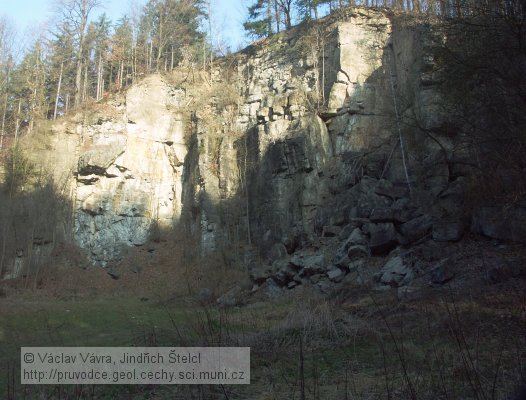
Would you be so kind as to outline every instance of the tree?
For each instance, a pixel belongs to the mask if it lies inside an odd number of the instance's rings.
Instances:
[[[85,53],[85,46],[89,16],[93,10],[101,4],[101,0],[59,0],[58,4],[59,8],[59,12],[62,16],[63,21],[73,28],[76,47],[75,58],[75,75],[74,98],[76,106],[80,105],[82,97],[82,79],[86,64],[88,60],[84,59]]]
[[[168,63],[173,64],[181,59],[181,49],[186,48],[199,48],[204,39],[204,35],[199,29],[199,20],[207,15],[203,10],[204,4],[199,0],[150,0],[144,8],[140,24],[140,39],[146,56],[147,71],[153,70],[155,60],[155,70],[167,69]]]
[[[96,78],[96,90],[95,95],[96,101],[103,97],[102,96],[104,88],[104,64],[107,60],[109,54],[110,44],[110,35],[111,23],[104,12],[96,22],[91,22],[88,28],[88,32],[86,40],[86,53],[84,59],[89,62],[91,59],[92,73]],[[87,81],[84,86],[87,87]]]
[[[14,127],[17,132],[22,122],[30,133],[33,129],[35,120],[40,117],[44,117],[47,113],[46,79],[45,50],[42,37],[39,37],[14,71],[13,77],[16,90],[16,98],[18,98],[20,111],[17,111],[19,123]]]
[[[292,11],[293,0],[275,0],[278,8],[284,16],[284,20],[285,28],[287,29],[291,28],[292,24],[292,19],[291,15]]]
[[[49,52],[48,61],[48,72],[46,84],[48,94],[53,100],[53,116],[54,120],[59,114],[64,114],[67,110],[70,94],[74,93],[75,67],[74,58],[75,60],[75,53],[74,34],[73,29],[67,21],[62,21],[62,23],[51,32],[51,38],[48,43]]]
[[[257,0],[255,4],[251,5],[248,9],[248,20],[243,24],[244,28],[250,36],[257,38],[268,37],[273,33],[272,26],[272,0]]]
[[[109,58],[111,63],[116,63],[119,73],[117,77],[117,84],[122,88],[123,82],[124,71],[130,68],[132,71],[132,77],[134,74],[134,68],[133,59],[134,47],[133,28],[129,19],[125,16],[120,20],[118,22],[111,40],[111,53]]]
[[[10,104],[9,100],[11,89],[11,80],[12,70],[15,65],[13,51],[16,34],[15,29],[5,17],[1,17],[0,20],[0,103],[1,111],[0,134],[0,152],[3,148],[4,144],[4,139],[6,132],[6,128],[8,109]]]

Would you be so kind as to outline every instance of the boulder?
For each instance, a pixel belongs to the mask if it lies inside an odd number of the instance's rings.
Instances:
[[[272,275],[272,277],[277,285],[281,286],[286,286],[294,277],[299,272],[301,268],[291,264],[284,260],[280,261],[273,264],[273,269],[278,271]]]
[[[262,290],[265,295],[268,299],[273,299],[280,296],[280,295],[284,293],[284,290],[277,285],[274,280],[269,278],[263,283],[259,289]]]
[[[240,304],[242,300],[242,291],[241,287],[237,286],[236,286],[232,288],[227,292],[217,299],[217,303],[221,306],[226,307],[231,307]]]
[[[322,273],[326,271],[327,267],[326,268],[327,262],[326,264],[325,256],[321,254],[298,254],[290,258],[289,263],[296,271],[303,270],[303,274],[308,276],[312,275],[316,273]]]
[[[370,254],[366,246],[360,245],[353,245],[355,246],[351,246],[348,250],[347,255],[350,261],[356,260],[359,259],[367,258]]]
[[[369,247],[372,255],[380,255],[388,253],[395,248],[398,242],[397,237],[397,233],[392,223],[382,223],[374,224],[372,223],[367,225],[367,229],[370,235]]]
[[[369,219],[373,222],[389,222],[393,221],[394,213],[392,209],[384,207],[385,208],[374,208],[371,213]]]
[[[354,245],[363,245],[367,244],[367,239],[366,237],[360,228],[355,228],[350,235],[348,239],[348,242]]]
[[[433,240],[438,241],[458,241],[462,236],[464,230],[464,226],[461,222],[439,221],[433,223],[432,232]]]
[[[287,249],[284,244],[280,243],[275,243],[270,249],[267,254],[267,259],[271,265],[274,261],[282,259],[287,256],[288,252],[287,253]]]
[[[391,207],[393,214],[393,220],[399,223],[404,223],[416,217],[417,207],[407,198],[401,198],[394,201]]]
[[[441,285],[449,281],[454,278],[455,274],[448,258],[439,262],[431,271],[431,282],[435,284],[439,284]]]
[[[407,186],[397,186],[393,185],[390,181],[383,179],[379,181],[377,186],[375,189],[375,193],[379,195],[388,197],[394,200],[398,199],[403,198],[408,195],[408,190]]]
[[[267,280],[272,274],[272,270],[268,266],[262,265],[254,265],[250,267],[249,272],[249,276],[251,280],[252,281],[256,284],[261,284]]]
[[[206,304],[211,302],[212,298],[212,293],[210,289],[208,288],[203,288],[199,290],[198,295],[198,299],[200,303]]]
[[[357,258],[359,259],[352,260],[349,264],[349,271],[352,272],[358,271],[364,267],[365,265],[365,259],[363,258]]]
[[[432,217],[426,214],[408,221],[400,226],[400,230],[402,234],[409,242],[413,242],[423,238],[431,231],[432,227]]]
[[[351,220],[357,218],[361,218],[368,219],[371,213],[371,209],[370,208],[362,207],[352,207],[349,211],[349,220]]]
[[[329,270],[327,273],[327,275],[330,281],[335,282],[341,282],[343,279],[345,275],[344,271],[338,268],[336,268]]]
[[[299,282],[295,281],[291,281],[287,284],[287,288],[290,289],[292,289],[300,284]]]
[[[325,226],[322,231],[322,237],[334,237],[338,236],[342,229],[338,226],[333,225],[329,226]]]
[[[347,240],[356,227],[355,223],[351,224],[352,223],[345,225],[341,230],[338,236],[339,239],[343,241]]]
[[[412,269],[407,265],[405,263],[401,256],[396,256],[387,261],[387,262],[382,269],[379,274],[379,283],[389,286],[393,287],[397,287],[401,286],[406,285],[414,279],[415,275]]]
[[[368,251],[363,245],[367,244],[367,239],[363,233],[360,228],[355,228],[344,243],[339,247],[336,253],[334,260],[334,264],[339,267],[347,268],[347,266],[352,257],[355,257],[354,252],[358,251],[364,253],[368,255]]]

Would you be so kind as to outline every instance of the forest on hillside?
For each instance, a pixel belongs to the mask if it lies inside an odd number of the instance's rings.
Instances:
[[[136,16],[123,15],[118,21],[111,21],[104,13],[94,20],[93,15],[102,4],[101,0],[61,0],[56,10],[56,21],[50,29],[34,36],[27,48],[20,48],[19,34],[7,18],[0,18],[0,150],[6,149],[19,135],[31,133],[36,121],[56,118],[91,101],[99,101],[109,93],[121,90],[147,74],[170,71],[182,63],[204,71],[211,71],[215,57],[223,55],[225,50],[213,45],[211,19],[214,12],[208,0],[149,0]],[[470,27],[477,18],[490,16],[496,25],[484,27],[490,33],[503,22],[519,32],[525,17],[524,4],[519,0],[285,0],[258,0],[247,8],[248,18],[243,27],[250,38],[260,38],[269,36],[303,22],[320,18],[325,14],[337,12],[341,7],[356,6],[388,9],[398,13],[408,13],[443,19],[463,19]]]

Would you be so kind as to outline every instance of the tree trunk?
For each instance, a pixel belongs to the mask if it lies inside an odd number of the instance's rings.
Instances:
[[[88,73],[88,67],[86,64],[84,72],[84,82],[82,96],[82,100],[84,103],[87,99],[87,95]]]
[[[63,73],[63,61],[61,64],[59,76],[59,81],[58,81],[56,98],[54,110],[53,120],[56,120],[58,107],[58,102],[59,102],[61,86]]]
[[[29,135],[32,131],[34,126],[34,121],[36,112],[37,92],[36,82],[33,90],[32,97],[30,101],[29,121],[28,126],[27,132]]]
[[[81,91],[82,75],[82,61],[78,59],[77,63],[76,72],[75,87],[75,91],[74,96],[75,106],[79,105],[81,101],[80,96]]]
[[[163,18],[162,12],[160,13],[159,24],[159,37],[158,50],[156,64],[156,72],[159,72],[159,66],[161,58],[161,56],[163,52],[164,44],[164,40],[163,36],[164,32],[163,31],[164,27]]]
[[[150,41],[149,61],[148,62],[148,73],[150,73],[152,68],[153,58],[153,41]]]
[[[132,61],[131,59],[132,67],[132,83],[135,81],[136,77],[137,70],[136,53],[136,47],[134,43],[132,41],[132,55],[131,53]]]
[[[273,35],[272,34],[272,0],[267,0],[267,36]],[[279,24],[277,27],[277,31],[279,32]]]
[[[123,85],[123,79],[124,67],[124,63],[125,62],[121,61],[119,67],[118,77],[119,89],[122,89]]]
[[[16,144],[18,139],[18,135],[20,122],[21,104],[21,99],[19,99],[18,106],[17,114],[16,115],[15,130],[14,141],[16,146]]]
[[[277,0],[274,0],[273,5],[274,3],[274,15],[276,23],[276,30],[279,34],[280,30],[281,18],[277,2]]]
[[[99,101],[102,97],[102,86],[101,88],[102,82],[102,54],[99,54],[99,57],[97,69],[97,80],[96,97],[96,101]]]
[[[245,189],[246,224],[247,234],[247,241],[249,246],[252,244],[251,233],[249,206],[249,196],[248,189],[247,174],[248,152],[247,139],[247,135],[244,135],[244,159],[243,174],[243,178]]]
[[[8,66],[6,77],[6,81],[5,90],[6,90],[4,103],[4,107],[3,111],[1,128],[0,135],[0,150],[2,150],[5,133],[5,123],[7,111],[8,101],[9,85],[10,69]]]

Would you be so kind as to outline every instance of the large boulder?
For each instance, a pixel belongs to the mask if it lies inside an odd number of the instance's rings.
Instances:
[[[401,233],[403,234],[404,238],[408,240],[409,242],[413,242],[423,238],[431,231],[432,227],[432,216],[425,214],[409,221],[405,223],[400,226]]]
[[[438,221],[433,223],[432,234],[433,240],[438,241],[457,241],[461,238],[464,231],[464,226],[462,222],[456,221]]]
[[[327,268],[327,264],[324,255],[320,254],[297,254],[290,258],[289,263],[297,270],[302,270],[303,274],[309,276],[318,273],[324,272]]]
[[[382,223],[374,224],[372,223],[367,225],[367,229],[370,235],[370,240],[369,245],[372,255],[378,255],[387,254],[397,246],[398,241],[397,237],[397,233],[393,224],[391,223]]]
[[[357,253],[361,253],[368,254],[367,248],[365,246],[367,243],[367,239],[366,237],[360,228],[355,228],[351,233],[347,239],[342,243],[336,252],[334,260],[334,264],[341,267],[347,268],[349,262],[355,257]]]
[[[411,267],[406,264],[401,256],[395,256],[388,261],[384,266],[380,272],[378,276],[378,280],[380,284],[393,287],[397,287],[401,286],[406,285],[413,280],[415,276],[414,272]]]
[[[430,273],[431,281],[434,284],[439,284],[441,285],[446,283],[451,280],[455,277],[455,272],[453,267],[451,264],[451,260],[447,259],[443,259],[436,264],[433,268]]]

